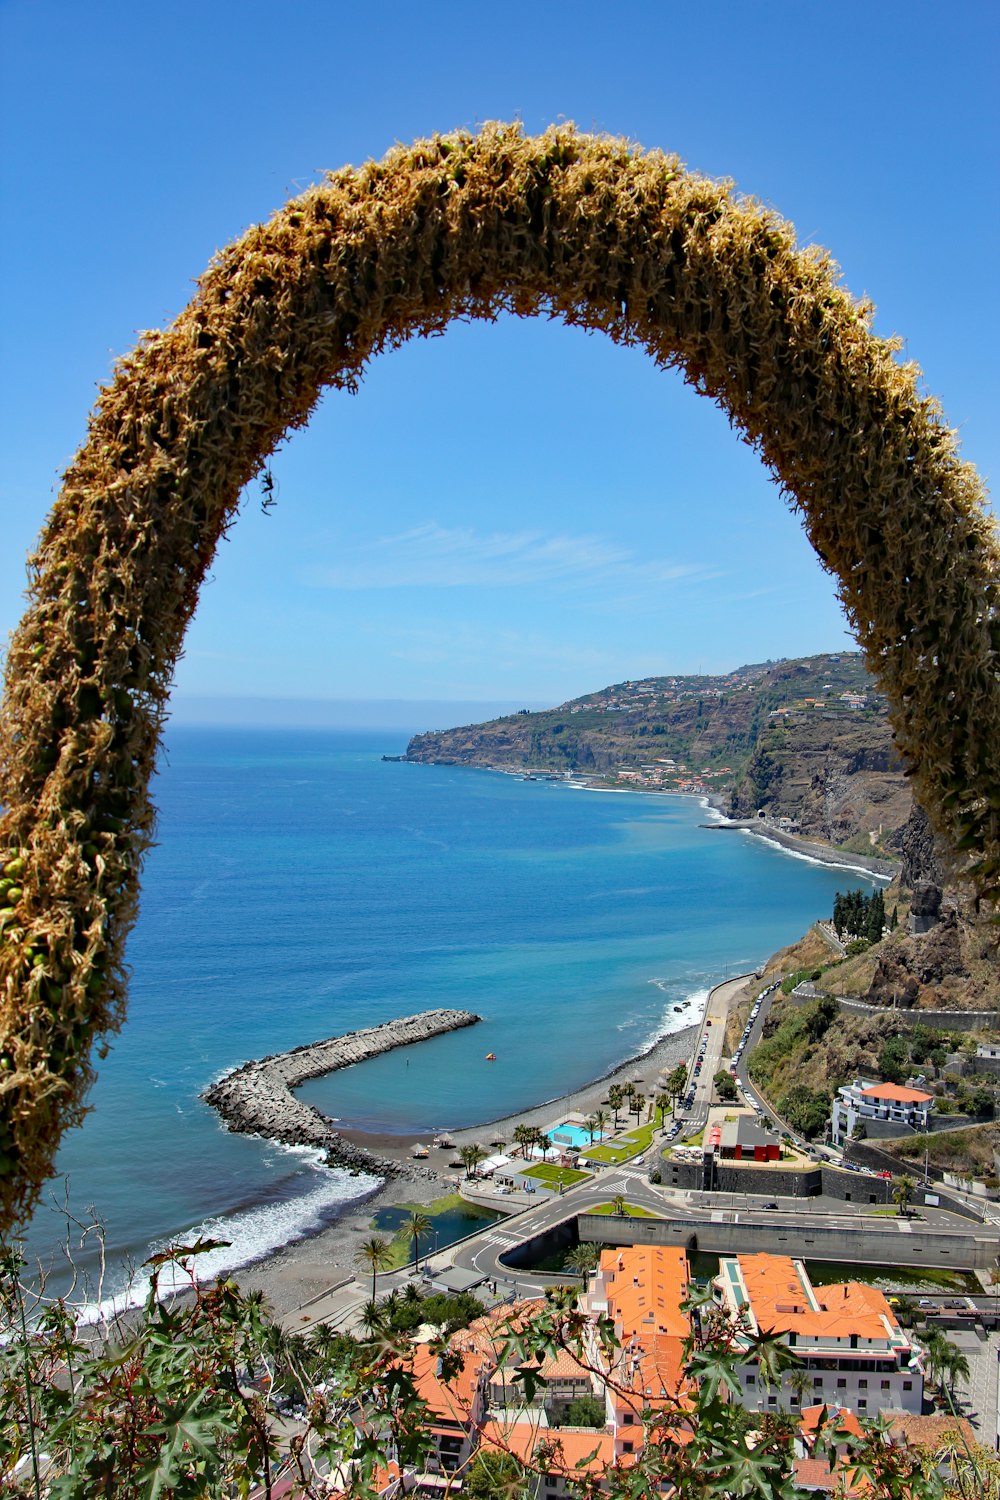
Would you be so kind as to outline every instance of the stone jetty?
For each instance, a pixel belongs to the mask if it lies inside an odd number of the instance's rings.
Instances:
[[[323,1150],[328,1164],[386,1177],[435,1175],[423,1168],[386,1160],[341,1137],[327,1116],[296,1098],[292,1089],[309,1079],[321,1076],[389,1051],[477,1023],[482,1017],[467,1011],[439,1009],[424,1012],[302,1046],[244,1064],[210,1086],[201,1097],[216,1109],[232,1132],[260,1135],[287,1145],[309,1145]]]

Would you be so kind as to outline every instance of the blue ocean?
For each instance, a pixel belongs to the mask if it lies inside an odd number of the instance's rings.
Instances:
[[[382,762],[405,748],[405,734],[172,728],[153,790],[159,812],[158,843],[146,860],[140,918],[128,944],[132,981],[128,1021],[101,1067],[85,1123],[65,1140],[47,1197],[82,1219],[92,1206],[104,1225],[110,1294],[154,1246],[198,1232],[233,1242],[213,1256],[213,1269],[238,1266],[319,1227],[374,1183],[323,1167],[314,1155],[227,1133],[198,1095],[214,1077],[251,1058],[431,1007],[462,1007],[482,1015],[482,1024],[314,1081],[301,1095],[351,1126],[402,1132],[474,1125],[545,1100],[600,1075],[665,1033],[692,1022],[711,984],[755,966],[831,909],[834,893],[866,878],[825,868],[746,835],[708,831],[706,809],[694,799],[596,792],[476,770]],[[52,1258],[65,1218],[48,1205],[37,1213],[27,1240],[30,1253]],[[81,1253],[87,1270],[97,1265],[92,1236]]]

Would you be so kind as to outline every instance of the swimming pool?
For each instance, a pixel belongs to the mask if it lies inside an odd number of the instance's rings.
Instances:
[[[564,1121],[561,1125],[552,1127],[547,1133],[553,1144],[560,1146],[570,1146],[583,1150],[591,1144],[591,1133],[587,1127]],[[593,1134],[593,1143],[598,1143],[602,1140],[604,1133],[596,1129]]]

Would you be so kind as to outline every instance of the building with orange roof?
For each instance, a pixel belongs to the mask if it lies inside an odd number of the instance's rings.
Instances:
[[[427,1406],[429,1413],[429,1433],[433,1440],[433,1448],[425,1464],[428,1475],[449,1476],[470,1459],[474,1448],[474,1431],[485,1418],[488,1408],[489,1378],[497,1362],[484,1350],[473,1348],[464,1351],[461,1369],[446,1379],[441,1358],[426,1345],[418,1344],[414,1348],[410,1366],[417,1395]]]
[[[564,1497],[577,1494],[579,1482],[588,1475],[595,1473],[603,1474],[616,1468],[628,1467],[635,1460],[615,1453],[612,1433],[594,1429],[568,1428],[540,1429],[527,1422],[508,1424],[492,1421],[483,1428],[480,1441],[484,1448],[509,1454],[527,1465],[535,1467],[544,1461],[545,1473],[538,1476],[534,1491],[539,1500],[560,1500]]]
[[[793,1460],[793,1474],[796,1487],[800,1490],[822,1496],[835,1496],[839,1500],[851,1500],[871,1493],[872,1485],[866,1476],[858,1472],[857,1468],[845,1465],[838,1461],[833,1467],[826,1458],[807,1457]]]
[[[883,1292],[856,1281],[814,1288],[802,1260],[760,1253],[722,1257],[715,1285],[718,1298],[734,1321],[739,1320],[747,1359],[738,1369],[743,1406],[757,1410],[780,1409],[796,1411],[806,1404],[799,1387],[804,1380],[810,1381],[811,1403],[836,1404],[870,1417],[884,1409],[920,1413],[923,1397],[923,1377],[918,1350],[899,1325]],[[801,1361],[801,1369],[785,1371],[779,1383],[769,1384],[751,1350],[754,1336],[773,1331]]]
[[[639,1450],[643,1443],[641,1414],[645,1409],[670,1408],[682,1401],[690,1386],[685,1372],[684,1346],[691,1333],[690,1319],[680,1308],[688,1295],[689,1269],[685,1250],[679,1246],[638,1245],[604,1251],[584,1304],[591,1317],[607,1316],[613,1320],[620,1346],[609,1355],[594,1333],[590,1348],[592,1363],[600,1364],[606,1379],[606,1400],[616,1456],[623,1457]]]
[[[905,1444],[937,1457],[939,1473],[946,1478],[951,1478],[954,1470],[955,1453],[980,1453],[983,1447],[981,1438],[966,1418],[947,1413],[939,1412],[917,1415],[906,1412],[892,1412],[888,1419],[888,1440],[894,1444]]]
[[[846,1407],[842,1408],[835,1403],[817,1403],[812,1405],[802,1407],[800,1413],[799,1428],[805,1445],[810,1449],[822,1427],[828,1433],[834,1428],[839,1428],[854,1437],[862,1437],[863,1430],[856,1414]]]
[[[854,1083],[840,1087],[833,1104],[831,1119],[831,1137],[835,1145],[843,1145],[853,1134],[860,1121],[870,1134],[902,1134],[908,1129],[924,1133],[929,1127],[929,1117],[934,1101],[934,1095],[923,1090],[882,1082],[868,1082],[857,1078]]]

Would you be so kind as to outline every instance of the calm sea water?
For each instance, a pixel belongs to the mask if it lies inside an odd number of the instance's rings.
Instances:
[[[830,908],[835,891],[865,881],[792,857],[745,835],[705,831],[706,811],[694,800],[589,792],[467,769],[383,763],[380,756],[404,748],[405,735],[172,729],[156,787],[160,842],[147,859],[140,918],[128,947],[133,973],[129,1019],[100,1072],[87,1121],[64,1142],[50,1198],[67,1198],[78,1215],[93,1204],[106,1226],[111,1291],[122,1283],[121,1261],[194,1229],[233,1241],[210,1262],[213,1270],[246,1262],[324,1223],[374,1182],[322,1167],[313,1155],[226,1133],[198,1096],[213,1077],[253,1057],[430,1007],[465,1007],[484,1016],[482,1024],[310,1083],[301,1096],[353,1125],[403,1132],[475,1124],[544,1100],[599,1075],[664,1033],[691,1022],[711,984],[755,965]],[[60,1235],[60,1218],[45,1208],[30,1227],[29,1250],[47,1254]]]

